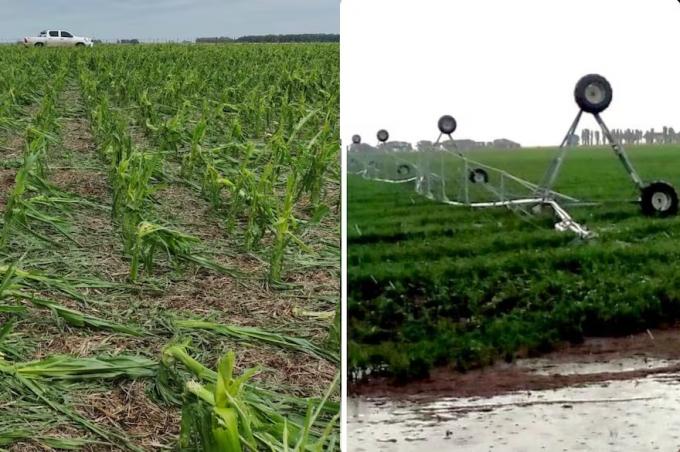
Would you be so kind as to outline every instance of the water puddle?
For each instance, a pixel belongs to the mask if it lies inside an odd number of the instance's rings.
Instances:
[[[638,357],[626,357],[610,359],[606,361],[581,361],[559,362],[546,358],[526,359],[518,360],[515,365],[531,373],[541,375],[577,375],[603,373],[607,373],[626,372],[640,370],[653,370],[680,364],[680,360],[673,360],[651,357],[642,356]]]
[[[443,450],[468,451],[654,451],[680,451],[680,374],[666,373],[633,380],[610,381],[552,390],[518,392],[486,398],[441,398],[434,401],[416,400],[394,400],[379,398],[350,398],[348,405],[348,428],[349,450],[360,452],[377,451],[431,452]],[[640,364],[621,360],[621,369]],[[568,367],[558,371],[569,371]],[[555,373],[551,366],[548,371]]]

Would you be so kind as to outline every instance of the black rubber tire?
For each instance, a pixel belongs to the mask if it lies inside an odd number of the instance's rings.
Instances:
[[[377,136],[378,141],[383,143],[387,141],[389,138],[389,134],[387,130],[383,129],[382,129],[378,131],[376,136]]]
[[[74,45],[77,47],[84,47],[85,45],[84,43],[80,42],[79,42]]]
[[[352,136],[352,142],[355,144],[360,144],[361,142],[361,136],[357,134],[356,134]]]
[[[489,178],[488,174],[485,170],[480,168],[477,168],[470,171],[469,176],[469,181],[476,184],[481,183],[485,184],[488,183]]]
[[[588,113],[595,114],[599,114],[608,108],[613,98],[613,91],[611,86],[605,78],[596,74],[590,74],[581,78],[576,85],[574,92],[575,101],[582,110]]]
[[[44,43],[40,42],[39,42],[35,44],[34,43],[34,47],[44,47]]]
[[[409,165],[405,164],[401,164],[397,169],[397,174],[400,176],[405,176],[409,175],[411,171],[411,167]]]
[[[678,214],[678,196],[676,191],[671,184],[661,181],[657,181],[649,184],[641,189],[640,203],[643,214],[649,216],[666,217]]]
[[[445,115],[440,117],[438,121],[438,127],[441,133],[449,135],[455,131],[457,127],[457,123],[454,117],[449,115]]]

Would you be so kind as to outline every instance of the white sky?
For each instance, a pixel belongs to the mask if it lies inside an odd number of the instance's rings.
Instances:
[[[416,142],[421,139],[434,140],[437,136],[436,120],[443,114],[452,114],[459,123],[453,138],[469,138],[486,141],[501,137],[515,140],[526,146],[559,144],[578,110],[573,98],[573,89],[578,79],[588,73],[599,73],[609,79],[614,91],[613,103],[602,116],[610,128],[660,129],[665,124],[680,130],[680,56],[678,52],[680,15],[680,3],[674,0],[453,0],[449,1],[343,0],[341,6],[341,126],[343,142],[347,144],[354,133],[359,133],[365,142],[374,144],[376,131],[385,127],[390,133],[390,139]],[[594,119],[587,117],[584,126],[595,127]]]

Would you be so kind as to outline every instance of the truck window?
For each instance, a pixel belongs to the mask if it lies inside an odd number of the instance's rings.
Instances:
[[[61,31],[61,37],[70,38],[71,38],[74,36],[70,33],[65,31]]]
[[[49,36],[52,37],[58,37],[58,31],[49,31]]]
[[[45,31],[41,31],[39,34],[40,37],[43,37],[47,35],[47,32]]]

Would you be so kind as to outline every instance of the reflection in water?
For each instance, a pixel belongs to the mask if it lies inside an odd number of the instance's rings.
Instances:
[[[660,374],[641,379],[605,382],[579,387],[570,387],[554,390],[521,392],[486,398],[442,398],[434,401],[351,398],[348,404],[348,428],[349,450],[358,452],[363,451],[516,451],[680,451],[680,374]]]

